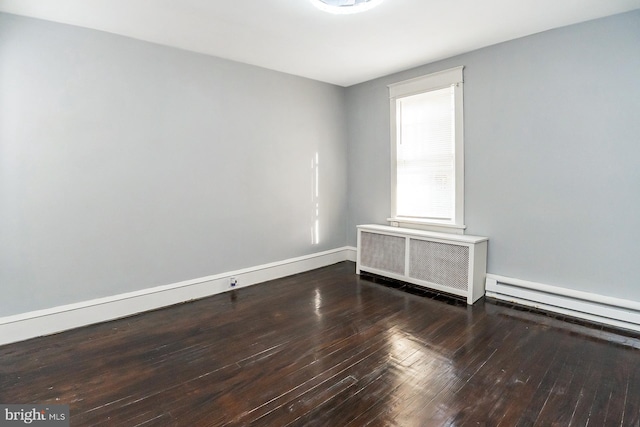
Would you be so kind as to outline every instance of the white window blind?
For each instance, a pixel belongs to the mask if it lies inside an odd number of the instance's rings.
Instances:
[[[454,215],[455,201],[455,101],[453,87],[448,87],[398,99],[397,104],[398,121],[397,126],[398,135],[397,154],[397,198],[396,215],[400,216],[452,221]]]
[[[392,223],[419,224],[440,231],[438,227],[464,229],[463,207],[464,201],[463,109],[463,66],[389,85],[392,137],[391,161],[392,183],[392,211],[389,219]]]

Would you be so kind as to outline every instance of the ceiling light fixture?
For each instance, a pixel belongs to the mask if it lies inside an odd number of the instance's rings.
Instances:
[[[380,4],[384,0],[310,0],[316,7],[323,11],[335,14],[352,14],[367,11]]]

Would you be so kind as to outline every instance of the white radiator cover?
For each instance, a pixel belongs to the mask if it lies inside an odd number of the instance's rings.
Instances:
[[[465,297],[468,304],[472,304],[485,294],[485,286],[487,247],[487,237],[441,233],[379,225],[359,225],[358,229],[356,272],[364,271],[445,292]]]

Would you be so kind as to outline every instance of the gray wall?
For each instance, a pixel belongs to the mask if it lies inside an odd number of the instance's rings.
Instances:
[[[343,88],[254,67],[91,30],[9,15],[0,13],[0,285],[0,317],[185,280],[340,247],[346,244],[347,166]],[[320,245],[311,244],[311,228],[314,220],[312,159],[318,152],[320,165]]]
[[[0,317],[204,276],[316,252],[355,243],[355,224],[384,223],[389,213],[389,141],[388,84],[454,66],[465,65],[466,222],[469,233],[490,236],[489,272],[640,301],[640,214],[640,80],[640,12],[636,11],[519,39],[345,89],[276,72],[94,31],[0,13],[0,286]],[[320,245],[311,244],[313,172],[310,165],[317,151],[320,158]]]
[[[497,45],[348,88],[347,97],[349,156],[349,244],[355,244],[355,225],[365,223],[384,223],[389,214],[389,122],[387,84],[455,66],[465,65],[465,189],[467,234],[490,236],[488,272],[640,301],[640,10],[629,13],[550,31]]]

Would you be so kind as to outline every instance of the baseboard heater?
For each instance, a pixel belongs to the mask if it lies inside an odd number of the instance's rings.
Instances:
[[[484,297],[488,238],[484,237],[442,233],[379,225],[359,225],[357,229],[357,252],[356,271],[358,275],[363,271],[464,297],[469,305]]]
[[[518,304],[582,319],[589,321],[640,332],[640,302],[622,299],[555,286],[487,273],[486,284],[486,297]]]

